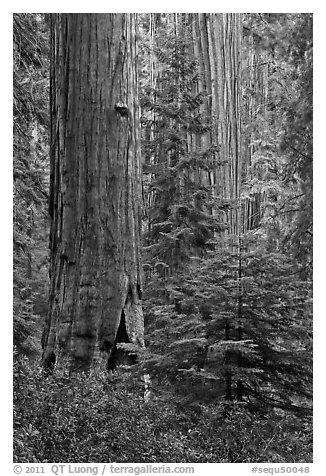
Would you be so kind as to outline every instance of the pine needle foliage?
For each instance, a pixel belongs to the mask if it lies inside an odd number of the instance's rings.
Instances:
[[[250,405],[265,408],[269,406],[305,414],[310,413],[312,380],[311,370],[312,362],[311,288],[307,282],[299,279],[298,270],[290,256],[268,251],[262,246],[253,248],[253,238],[247,237],[242,240],[241,249],[232,248],[209,252],[205,259],[193,258],[185,274],[172,278],[167,286],[171,304],[151,307],[148,330],[150,343],[148,364],[150,369],[164,371],[167,377],[178,383],[178,387],[193,397],[211,400],[221,399],[242,401]]]
[[[188,46],[191,39],[186,30],[180,31],[168,31],[171,26],[167,25],[159,33],[159,46],[147,46],[159,66],[154,85],[143,74],[143,94],[141,99],[143,139],[142,143],[144,158],[144,189],[146,217],[145,243],[146,261],[153,263],[159,261],[164,262],[170,274],[183,268],[191,255],[202,255],[210,246],[209,242],[216,231],[220,231],[222,227],[217,213],[213,214],[212,210],[217,208],[210,188],[199,177],[213,169],[218,159],[218,148],[190,147],[191,137],[199,138],[211,129],[211,120],[204,114],[202,106],[207,99],[204,93],[197,93],[195,86],[199,78],[197,62],[189,50]]]
[[[244,124],[244,130],[252,132],[254,139],[250,145],[256,152],[256,159],[260,160],[264,157],[268,159],[269,173],[273,170],[277,173],[276,181],[280,192],[274,194],[273,214],[283,229],[280,237],[280,246],[285,254],[290,252],[301,265],[300,277],[303,279],[312,277],[313,205],[313,126],[312,94],[313,56],[312,34],[313,22],[312,14],[245,14],[244,19],[244,34],[253,36],[253,46],[258,58],[253,66],[257,72],[261,68],[265,68],[265,93],[250,120],[250,124]],[[250,101],[255,101],[254,92],[247,88],[244,95],[250,97]]]

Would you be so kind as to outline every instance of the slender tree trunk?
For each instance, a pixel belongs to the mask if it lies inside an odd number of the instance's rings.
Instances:
[[[140,147],[136,68],[136,30],[134,14],[52,14],[51,34],[51,175],[50,198],[51,235],[50,240],[51,258],[50,273],[51,283],[49,312],[43,335],[43,366],[64,362],[65,355],[71,368],[88,368],[104,356],[109,368],[113,367],[118,356],[116,342],[132,342],[143,346],[143,319],[141,303],[140,221]]]

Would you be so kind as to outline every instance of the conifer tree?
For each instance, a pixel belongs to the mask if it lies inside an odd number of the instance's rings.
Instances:
[[[296,261],[296,250],[291,246],[284,247],[299,216],[303,216],[297,206],[305,198],[297,184],[285,178],[293,159],[280,145],[286,122],[280,103],[275,101],[280,93],[274,77],[280,74],[283,58],[279,51],[285,24],[289,23],[293,33],[301,22],[300,18],[290,16],[284,19],[245,15],[245,41],[239,40],[239,29],[233,32],[237,41],[249,52],[248,60],[243,62],[238,86],[244,93],[242,107],[236,94],[232,100],[239,106],[228,109],[218,92],[226,88],[239,64],[232,55],[234,44],[230,45],[230,51],[223,53],[229,66],[218,78],[216,71],[222,67],[218,55],[214,57],[212,37],[217,41],[215,48],[223,50],[227,36],[232,34],[232,27],[223,32],[223,26],[234,24],[240,19],[190,14],[184,18],[200,39],[193,47],[203,65],[211,64],[216,84],[209,92],[209,102],[203,93],[210,83],[207,70],[198,68],[194,81],[196,94],[204,98],[199,107],[200,117],[205,117],[204,111],[213,111],[213,105],[220,104],[219,118],[227,117],[230,122],[227,136],[213,121],[202,133],[190,131],[198,140],[185,141],[190,152],[196,149],[188,144],[212,147],[214,130],[222,143],[217,147],[218,157],[223,157],[229,162],[225,170],[231,172],[213,180],[214,188],[210,200],[220,212],[224,204],[217,200],[225,197],[227,234],[222,241],[221,225],[210,236],[204,253],[189,253],[185,266],[164,282],[164,292],[160,295],[155,275],[151,278],[155,291],[154,302],[149,298],[148,339],[152,343],[146,365],[154,371],[162,371],[171,382],[178,382],[178,388],[201,398],[225,398],[308,413],[311,401],[311,283],[307,276],[302,281],[302,260]],[[164,220],[158,221],[157,250],[170,249],[171,241],[160,247],[171,231],[159,227],[173,224],[167,212]],[[173,177],[165,174],[159,184],[158,193],[165,197],[168,211],[174,193],[164,193],[165,187],[174,184]],[[291,70],[296,75],[289,62],[281,76],[285,90],[290,86],[286,74]],[[156,211],[158,218],[163,208],[158,200]],[[197,177],[193,190],[204,184]],[[212,169],[207,168],[208,178],[213,170],[217,171],[215,162]],[[156,90],[151,92],[152,97],[162,94]],[[269,34],[264,42],[262,32]]]
[[[155,81],[155,88],[149,85],[145,86],[142,102],[143,146],[145,157],[144,174],[151,179],[146,181],[145,196],[150,205],[147,210],[148,216],[148,230],[145,237],[150,259],[158,261],[172,274],[183,268],[192,255],[201,255],[210,247],[209,243],[215,232],[221,229],[218,214],[218,203],[214,199],[211,188],[199,180],[200,175],[213,169],[218,159],[218,150],[215,146],[201,147],[192,147],[190,137],[200,137],[212,128],[208,115],[202,113],[202,106],[206,99],[204,92],[196,93],[194,85],[198,80],[198,67],[195,59],[188,48],[190,37],[185,25],[181,23],[178,28],[173,24],[165,25],[164,32],[160,31],[159,46],[151,47],[160,65],[160,72]]]

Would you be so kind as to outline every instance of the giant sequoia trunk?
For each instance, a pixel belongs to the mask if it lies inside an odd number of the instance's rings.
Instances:
[[[43,362],[45,366],[68,361],[71,368],[88,368],[103,355],[110,369],[121,355],[116,348],[116,342],[131,342],[143,346],[143,320],[141,302],[140,225],[140,148],[136,72],[135,16],[131,14],[53,14],[52,18],[51,69],[51,175],[50,208],[51,225],[50,240],[51,258],[50,271],[51,283],[49,312],[43,335]]]
[[[190,15],[187,20],[192,32],[194,53],[198,59],[200,75],[197,84],[197,92],[204,92],[207,96],[207,102],[202,106],[205,113],[212,118],[212,130],[196,139],[196,145],[207,149],[211,147],[219,152],[215,155],[215,167],[204,176],[199,178],[211,188],[220,210],[225,214],[222,218],[225,228],[225,233],[219,233],[221,247],[227,244],[225,239],[229,236],[236,238],[234,250],[238,250],[239,262],[239,268],[235,273],[235,277],[238,281],[240,291],[241,275],[241,258],[240,245],[241,223],[241,201],[240,194],[242,159],[241,115],[242,60],[241,56],[242,42],[242,15],[237,13],[201,13]],[[231,400],[233,396],[233,383],[234,377],[230,369],[233,357],[232,352],[226,351],[223,357],[225,367],[224,380],[223,384],[218,383],[216,390],[218,394],[224,386],[226,400]],[[241,296],[239,302],[238,322],[225,322],[225,341],[230,339],[229,334],[237,328],[241,329]],[[242,400],[242,383],[239,379],[237,386],[237,397]],[[237,363],[241,366],[241,355],[239,354]],[[216,368],[222,364],[215,359]],[[208,356],[208,361],[213,358]]]
[[[191,14],[186,20],[191,26],[194,43],[193,48],[199,64],[200,77],[197,85],[198,91],[207,94],[206,112],[212,119],[212,131],[205,136],[201,136],[197,143],[197,147],[201,145],[205,148],[212,146],[218,148],[218,154],[215,171],[209,172],[207,179],[207,185],[211,186],[215,195],[220,201],[221,210],[225,210],[225,225],[227,225],[227,234],[238,235],[240,219],[239,215],[241,152],[241,54],[242,33],[241,14],[235,13],[201,13],[199,14]]]

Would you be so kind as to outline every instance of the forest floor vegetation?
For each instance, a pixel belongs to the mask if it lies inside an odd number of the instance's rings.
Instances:
[[[154,389],[148,402],[144,402],[143,385],[140,379],[132,378],[130,373],[122,369],[108,377],[107,373],[95,370],[88,374],[67,375],[58,373],[46,376],[36,363],[32,364],[25,358],[21,358],[15,363],[14,380],[14,462],[23,463],[57,462],[78,463],[94,462],[173,463],[254,463],[262,462],[285,463],[312,463],[312,422],[287,413],[280,414],[272,410],[267,414],[253,413],[242,404],[217,402],[210,404],[202,403],[180,404],[173,394]]]

